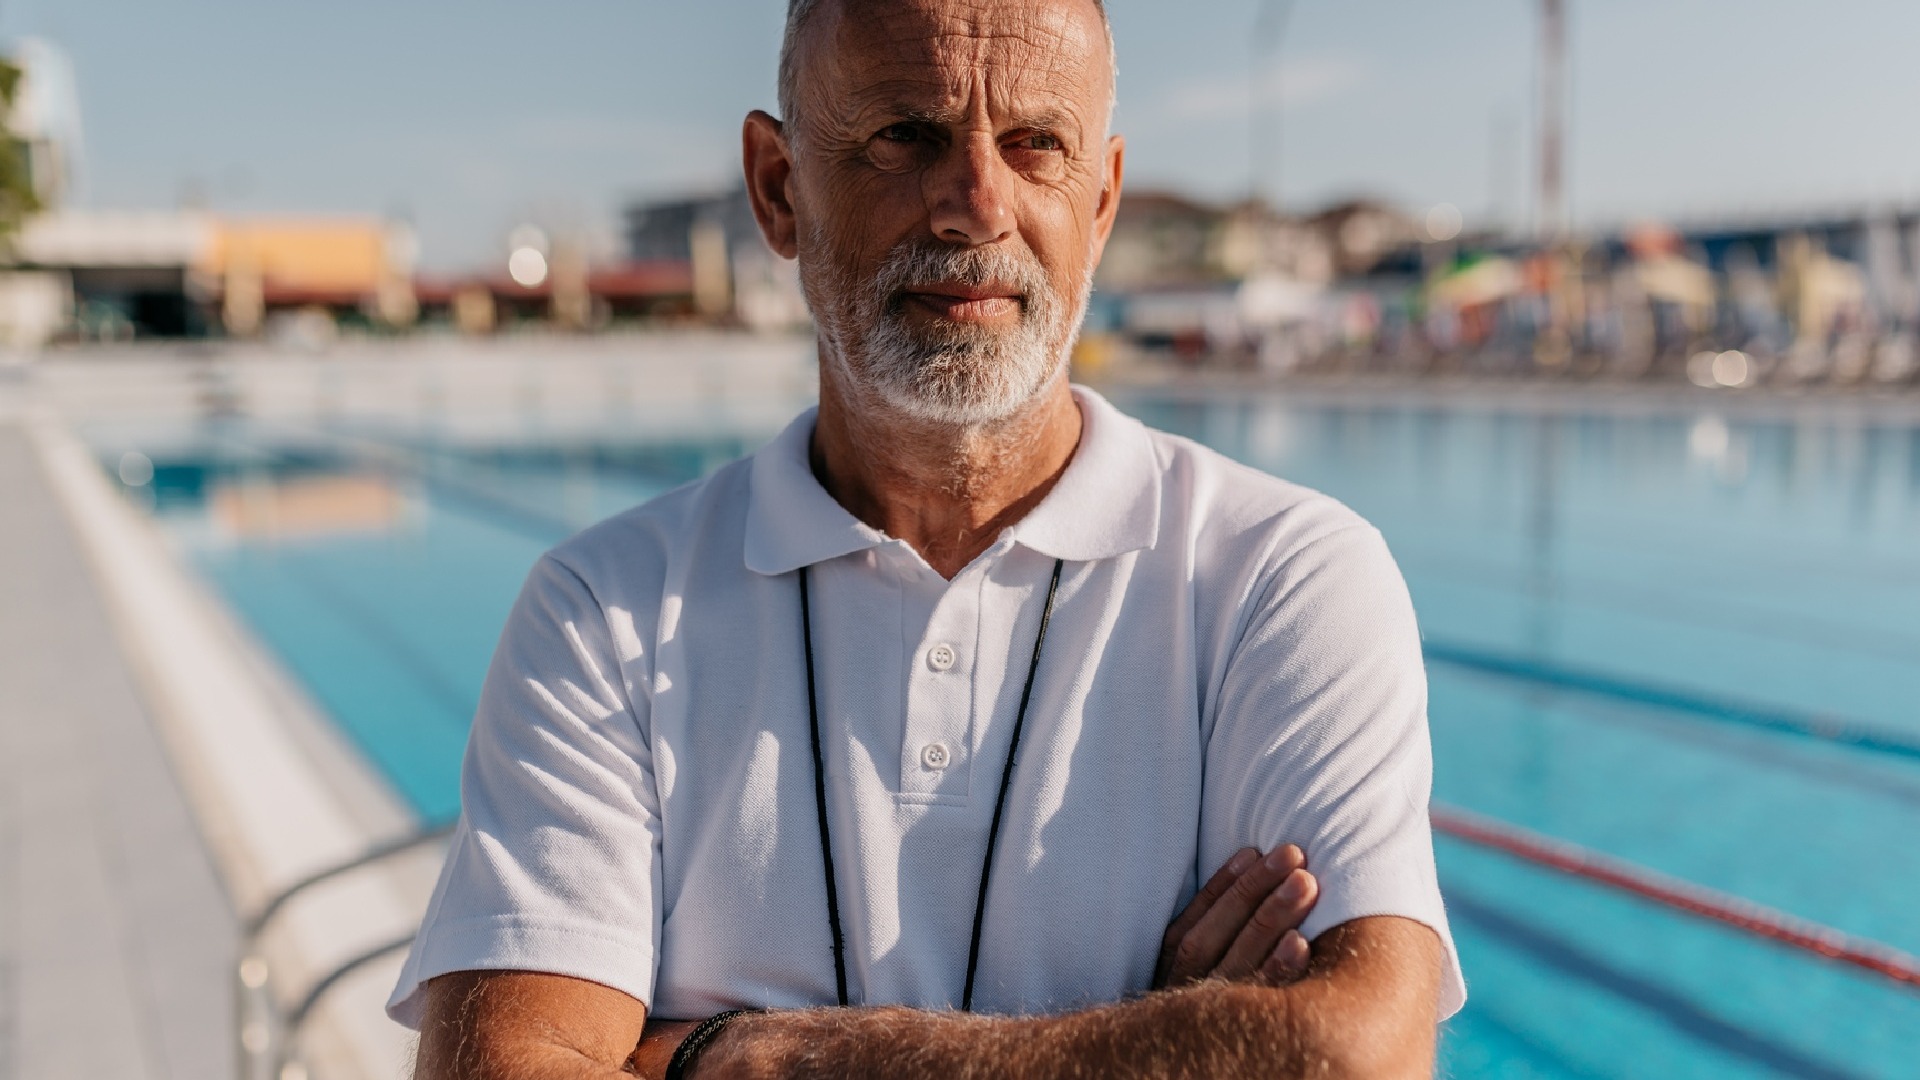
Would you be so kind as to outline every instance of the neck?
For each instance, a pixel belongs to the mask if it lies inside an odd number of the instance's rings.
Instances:
[[[868,525],[909,544],[943,577],[952,578],[1044,498],[1067,466],[1081,437],[1082,418],[1063,374],[1017,414],[986,426],[943,426],[902,416],[866,398],[854,398],[832,377],[832,364],[822,363],[819,412],[811,450],[813,470],[825,488],[846,509]]]

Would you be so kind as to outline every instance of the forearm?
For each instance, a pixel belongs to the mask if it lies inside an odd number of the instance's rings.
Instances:
[[[617,1080],[631,1077],[629,1060],[646,1019],[644,1005],[622,993],[582,980],[529,972],[469,971],[440,976],[429,983],[414,1075],[417,1080]]]
[[[831,1080],[852,1076],[985,1078],[1266,1076],[1398,1080],[1431,1075],[1441,960],[1438,940],[1429,929],[1404,919],[1361,919],[1320,935],[1308,977],[1285,987],[1215,980],[1058,1017],[1002,1018],[895,1008],[780,1012],[744,1017],[710,1047],[714,1075]],[[1398,967],[1401,977],[1382,977]]]
[[[1258,1075],[1278,1077],[1332,1077],[1359,1075],[1339,1030],[1324,985],[1307,982],[1286,989],[1212,982],[1058,1017],[995,1018],[894,1008],[810,1010],[767,1014],[746,1019],[713,1048],[714,1075],[840,1080],[848,1076],[974,1080],[1012,1077],[1033,1080],[1088,1076],[1140,1078]],[[1365,1073],[1370,1076],[1419,1075],[1416,1068]]]
[[[1256,1052],[1246,1036],[1236,988],[1223,984],[1203,984],[1064,1016],[1043,1018],[997,1018],[950,1012],[925,1012],[901,1008],[810,1010],[767,1014],[742,1022],[714,1047],[715,1074],[803,1080],[843,1080],[848,1076],[876,1076],[908,1080],[1018,1078],[1029,1080],[1072,1076],[1161,1077],[1247,1074],[1249,1063],[1262,1062],[1271,1073],[1273,1054]]]
[[[430,1045],[424,1034],[413,1076],[417,1080],[631,1080],[632,1073],[604,1057],[564,1043],[537,1039],[500,1040],[480,1038]]]
[[[526,1048],[518,1053],[490,1055],[484,1059],[470,1058],[460,1063],[442,1062],[415,1065],[414,1080],[632,1080],[631,1074],[621,1068],[564,1048],[540,1046]]]

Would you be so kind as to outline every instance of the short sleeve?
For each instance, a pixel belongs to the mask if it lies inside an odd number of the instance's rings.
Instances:
[[[1243,845],[1265,849],[1292,841],[1304,850],[1322,891],[1303,931],[1309,938],[1361,916],[1394,915],[1419,921],[1438,933],[1446,953],[1440,1016],[1451,1016],[1465,1001],[1465,988],[1438,887],[1428,810],[1432,773],[1424,666],[1415,615],[1402,577],[1378,531],[1356,520],[1283,553],[1260,585],[1221,684],[1207,748],[1200,867],[1203,877]]]
[[[507,969],[567,975],[602,983],[650,1004],[660,935],[660,832],[645,701],[630,701],[607,617],[580,576],[549,554],[534,567],[510,615],[487,675],[463,762],[461,817],[424,921],[387,1007],[390,1017],[417,1028],[424,1006],[423,985],[436,976],[462,970]]]

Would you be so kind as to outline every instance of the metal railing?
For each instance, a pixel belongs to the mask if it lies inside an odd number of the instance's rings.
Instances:
[[[329,991],[360,968],[411,945],[413,932],[382,942],[337,964],[305,989],[291,1009],[282,1009],[273,992],[274,971],[261,944],[268,928],[293,900],[315,887],[386,860],[441,841],[453,832],[453,823],[438,824],[374,846],[352,858],[307,875],[270,897],[243,926],[235,977],[237,1080],[305,1080],[306,1068],[293,1051],[308,1020]]]

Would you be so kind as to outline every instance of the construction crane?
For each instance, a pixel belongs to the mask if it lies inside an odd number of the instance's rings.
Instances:
[[[1280,97],[1284,85],[1278,79],[1278,53],[1296,0],[1262,0],[1248,41],[1251,53],[1249,72],[1249,135],[1250,201],[1257,204],[1263,200],[1269,201],[1277,214],[1281,204],[1276,175],[1279,144],[1279,115],[1285,103]],[[1270,97],[1273,116],[1268,116],[1265,107]]]
[[[1580,255],[1570,233],[1565,180],[1566,118],[1567,109],[1566,0],[1541,0],[1541,48],[1538,81],[1539,180],[1537,238],[1546,259],[1547,277],[1548,324],[1535,342],[1534,363],[1542,369],[1559,370],[1573,362],[1573,327],[1580,321],[1582,302],[1579,283]]]
[[[1539,238],[1552,245],[1565,240],[1567,227],[1564,163],[1567,96],[1566,59],[1566,0],[1541,0],[1541,48],[1538,93],[1539,175],[1538,228]]]

